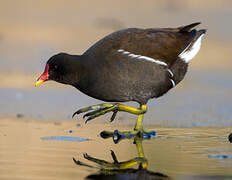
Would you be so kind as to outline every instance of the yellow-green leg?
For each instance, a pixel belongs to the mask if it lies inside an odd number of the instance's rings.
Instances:
[[[141,158],[145,159],[143,148],[142,143],[142,139],[140,138],[135,138],[134,141],[136,145],[136,148],[138,152],[138,157]],[[148,162],[146,161],[142,162],[141,162],[139,167],[140,169],[144,169],[147,168]]]
[[[113,159],[113,162],[109,162],[101,159],[98,159],[89,155],[86,153],[84,154],[84,158],[97,164],[99,166],[93,166],[82,162],[73,158],[74,162],[78,165],[84,166],[92,168],[96,168],[98,169],[110,171],[113,170],[122,170],[130,168],[136,165],[147,164],[147,160],[146,159],[142,157],[138,157],[131,159],[127,161],[119,162],[116,157],[115,153],[112,151],[111,150],[111,155]],[[144,167],[146,168],[145,165]]]
[[[143,117],[144,115],[143,114],[139,114],[138,116],[134,130],[142,130],[143,128]]]
[[[84,166],[92,168],[95,168],[107,171],[120,170],[125,170],[130,168],[136,165],[139,165],[139,168],[142,169],[146,169],[148,163],[144,155],[142,144],[142,139],[140,138],[135,138],[134,141],[135,139],[136,148],[138,152],[138,157],[125,161],[119,162],[114,152],[111,149],[111,154],[113,161],[114,162],[109,162],[104,160],[89,156],[86,152],[84,155],[84,158],[97,164],[99,166],[95,166],[89,165],[73,158],[74,162],[78,165]]]
[[[114,142],[116,143],[125,138],[133,138],[137,136],[149,139],[154,136],[155,136],[155,132],[154,131],[148,132],[144,131],[143,128],[143,117],[145,112],[146,114],[147,110],[147,105],[142,105],[138,108],[136,108],[124,105],[123,104],[113,103],[111,104],[108,103],[104,104],[100,104],[83,108],[77,111],[73,114],[73,117],[77,114],[88,112],[83,117],[83,118],[87,117],[86,123],[91,120],[95,118],[105,114],[109,112],[113,112],[113,114],[111,118],[111,121],[113,121],[118,111],[122,111],[138,115],[138,116],[135,127],[133,131],[119,132],[121,131],[115,130],[114,132],[104,131],[99,135],[104,138],[113,137]]]
[[[80,109],[73,114],[72,117],[81,113],[83,113],[87,112],[89,113],[84,114],[83,118],[87,117],[86,123],[91,120],[95,118],[110,112],[113,112],[111,119],[112,122],[116,116],[117,112],[120,111],[128,112],[129,113],[138,115],[146,113],[147,109],[147,106],[145,105],[141,105],[140,108],[136,108],[128,106],[122,104],[114,103],[110,104],[106,103],[105,104],[101,104],[95,105]],[[90,112],[88,112],[89,110]]]

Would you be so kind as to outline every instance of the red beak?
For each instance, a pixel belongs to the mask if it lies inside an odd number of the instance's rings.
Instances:
[[[49,66],[47,63],[45,69],[43,73],[37,80],[35,84],[35,86],[37,86],[48,80],[48,74]]]

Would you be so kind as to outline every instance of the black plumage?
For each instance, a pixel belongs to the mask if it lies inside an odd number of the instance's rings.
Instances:
[[[129,28],[115,32],[105,37],[96,43],[91,47],[82,55],[71,55],[64,53],[57,54],[49,59],[47,63],[49,66],[48,75],[48,80],[54,80],[61,83],[70,84],[89,96],[108,102],[118,102],[135,101],[141,104],[146,104],[149,99],[160,97],[181,81],[184,77],[187,71],[188,64],[178,56],[187,48],[191,48],[191,45],[202,35],[206,31],[191,29],[200,23],[195,23],[190,25],[177,28],[160,28],[156,29],[152,28],[148,29]],[[149,61],[150,59],[158,60],[156,62]]]
[[[138,115],[135,127],[133,131],[120,132],[116,130],[113,132],[103,131],[100,135],[104,134],[103,138],[112,137],[114,141],[119,137],[129,138],[137,136],[145,138],[150,138],[157,134],[153,131],[144,131],[142,126],[143,120],[143,116],[147,111],[147,103],[149,99],[160,97],[171,89],[183,79],[187,71],[188,65],[191,59],[197,54],[200,49],[202,36],[205,34],[206,30],[200,30],[192,29],[200,23],[194,23],[189,25],[176,28],[155,28],[145,29],[131,28],[118,31],[111,34],[100,40],[81,55],[71,55],[64,53],[57,54],[49,59],[46,65],[44,73],[40,76],[36,83],[38,85],[47,80],[53,80],[65,84],[70,84],[89,96],[108,102],[115,102],[117,103],[107,103],[90,106],[80,109],[73,114],[73,116],[80,113],[87,113],[83,116],[87,118],[86,122],[109,112],[114,112],[110,120],[113,121],[118,111],[123,111]],[[139,108],[130,107],[117,102],[127,102],[128,101],[134,101],[140,104]]]

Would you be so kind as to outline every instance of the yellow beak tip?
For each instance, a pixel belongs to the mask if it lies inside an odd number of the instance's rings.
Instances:
[[[43,83],[45,81],[41,80],[39,80],[35,82],[35,87]]]

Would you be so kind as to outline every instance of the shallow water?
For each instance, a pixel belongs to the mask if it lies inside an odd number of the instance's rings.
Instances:
[[[26,179],[58,179],[62,180],[75,179],[83,179],[89,175],[99,173],[97,169],[77,165],[73,162],[72,157],[84,163],[92,165],[95,164],[83,158],[83,153],[88,153],[90,156],[112,162],[110,150],[114,151],[119,161],[126,161],[139,156],[135,145],[132,140],[123,140],[116,144],[113,143],[112,139],[103,139],[97,135],[103,130],[130,130],[132,127],[99,124],[95,123],[87,125],[75,126],[77,121],[57,121],[56,123],[36,120],[12,119],[1,119],[0,149],[0,179],[13,179],[17,180]],[[232,179],[232,158],[232,147],[227,138],[232,128],[171,128],[149,127],[157,132],[158,136],[150,140],[144,140],[142,143],[145,157],[148,161],[148,170],[154,172],[158,172],[173,179]],[[51,136],[80,138],[91,139],[87,141],[63,141],[59,139],[45,140],[42,138]],[[127,180],[130,175],[122,175],[116,177],[126,177]]]

